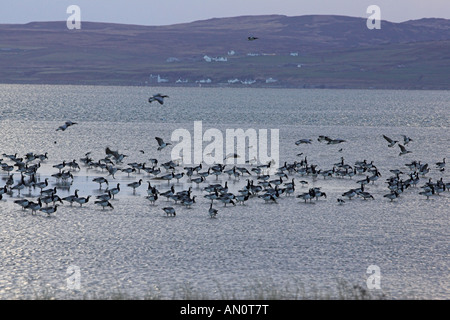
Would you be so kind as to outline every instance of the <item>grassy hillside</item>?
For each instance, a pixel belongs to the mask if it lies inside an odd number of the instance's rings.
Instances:
[[[443,19],[423,19],[396,24],[382,21],[382,30],[368,30],[365,26],[366,19],[337,16],[313,16],[293,17],[275,16],[252,16],[204,20],[191,23],[157,27],[82,22],[82,30],[68,30],[63,22],[30,23],[25,25],[0,25],[0,83],[57,83],[133,85],[198,85],[198,81],[211,79],[210,85],[250,86],[239,81],[230,85],[229,81],[234,79],[255,81],[251,86],[415,89],[450,89],[450,79],[448,75],[450,63],[450,21]],[[227,61],[205,61],[205,56],[226,58]],[[249,34],[261,38],[255,41],[247,41]],[[169,81],[157,83],[156,74]],[[177,83],[178,78],[188,82]],[[265,82],[269,78],[277,80]]]

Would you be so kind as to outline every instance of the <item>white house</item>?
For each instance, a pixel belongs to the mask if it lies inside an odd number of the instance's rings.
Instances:
[[[175,62],[179,62],[180,60],[178,58],[174,57],[170,57],[166,59],[166,62],[170,63]]]
[[[154,82],[155,80],[159,83],[168,82],[170,81],[167,79],[161,78],[161,77],[158,73],[158,75],[149,74],[151,75],[149,76],[150,82]]]
[[[209,79],[205,79],[197,80],[196,83],[211,83],[212,81],[212,80],[208,78]]]
[[[245,79],[247,80],[241,81],[241,83],[246,85],[250,85],[256,82],[256,80],[249,80]]]
[[[229,60],[225,57],[215,57],[217,58],[213,58],[211,59],[217,62],[226,62]]]

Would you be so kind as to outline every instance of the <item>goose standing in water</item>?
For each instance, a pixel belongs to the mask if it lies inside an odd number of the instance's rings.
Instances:
[[[174,208],[172,207],[165,207],[162,209],[166,214],[168,216],[176,216],[176,212]]]
[[[245,200],[246,202],[249,198],[249,194],[240,194],[242,195],[237,195],[235,198],[237,202],[243,204],[241,205],[245,205]]]
[[[197,186],[201,183],[206,180],[203,176],[196,178],[191,180],[191,182],[193,182],[197,184]]]
[[[217,216],[218,212],[218,210],[212,207],[212,203],[211,202],[209,210],[209,214],[211,218],[215,218]]]
[[[27,204],[26,209],[31,209],[32,213],[33,214],[34,214],[43,207],[42,204],[41,200],[42,199],[38,198],[38,203],[30,201],[28,205]]]
[[[134,182],[127,184],[127,186],[133,188],[133,193],[135,193],[136,189],[137,188],[141,185],[143,180],[142,179],[138,180],[140,181]]]
[[[105,191],[109,191],[112,196],[112,199],[114,199],[114,196],[120,192],[120,183],[117,183],[117,186],[114,188],[108,190],[108,189]]]
[[[56,212],[59,205],[58,204],[53,206],[48,207],[44,207],[39,210],[47,214],[48,218],[52,213],[55,213]]]
[[[155,194],[150,195],[146,196],[146,199],[150,201],[152,204],[156,204],[155,203],[158,198],[158,194],[155,193]]]
[[[103,210],[108,207],[112,208],[110,209],[114,209],[114,208],[111,203],[107,200],[98,200],[100,201],[95,201],[94,203],[102,207],[102,211]]]
[[[343,193],[342,195],[343,197],[347,197],[350,201],[351,199],[352,198],[357,195],[357,194],[356,190],[352,189],[348,191]]]
[[[167,180],[169,186],[170,183],[170,179],[171,181],[174,177],[175,176],[173,172],[172,173],[165,175],[160,178],[163,180]]]
[[[196,202],[195,200],[196,196],[191,197],[193,198],[184,198],[182,201],[182,205],[186,206],[186,207],[190,208],[192,204]]]
[[[69,202],[71,205],[72,206],[75,201],[76,198],[78,198],[78,191],[80,190],[76,189],[73,195],[72,195],[62,198],[62,200]]]
[[[438,162],[436,163],[436,167],[439,169],[443,169],[445,167],[446,161],[446,157],[445,159],[444,157],[442,162]]]
[[[107,193],[103,194],[97,196],[96,198],[100,200],[110,200],[112,199],[112,195],[110,191],[107,191]]]
[[[109,183],[106,178],[102,177],[99,177],[95,178],[91,181],[95,181],[93,182],[99,183],[99,189],[103,188],[102,187],[103,182],[104,183],[108,185],[109,185]]]
[[[429,187],[431,188],[428,188],[425,190],[421,192],[418,193],[421,195],[423,195],[427,197],[427,201],[429,198],[429,197],[435,194],[435,190],[433,186]]]
[[[30,200],[24,199],[18,199],[20,200],[15,200],[14,203],[17,204],[22,207],[23,211],[26,207],[27,206],[28,206],[30,202],[28,201]]]
[[[42,182],[36,183],[33,185],[41,190],[41,191],[48,186],[48,178],[44,178],[46,179]]]
[[[90,199],[91,196],[89,195],[86,197],[78,197],[74,199],[74,202],[78,203],[80,206],[81,207],[83,206],[81,205],[88,203]]]
[[[388,194],[386,194],[382,197],[385,197],[389,199],[390,199],[391,202],[395,199],[399,197],[399,193],[396,191],[394,191]]]
[[[175,191],[173,186],[172,185],[170,189],[166,191],[161,193],[160,195],[166,197],[168,202],[169,200],[169,198],[175,194]]]

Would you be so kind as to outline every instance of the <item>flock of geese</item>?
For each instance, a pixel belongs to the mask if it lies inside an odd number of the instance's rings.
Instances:
[[[207,167],[202,165],[186,166],[176,161],[160,163],[156,157],[141,163],[126,161],[127,155],[107,147],[103,159],[93,159],[90,151],[78,160],[65,161],[51,166],[55,172],[41,181],[39,171],[41,165],[48,162],[48,153],[38,154],[30,152],[23,156],[2,153],[4,158],[0,158],[0,175],[6,183],[0,187],[0,199],[17,198],[14,203],[34,215],[40,212],[49,217],[65,204],[82,206],[92,202],[103,209],[113,210],[115,197],[121,192],[124,187],[135,194],[137,189],[146,186],[146,198],[151,206],[164,200],[162,210],[166,216],[176,217],[176,204],[189,208],[196,204],[196,198],[201,196],[208,200],[208,214],[212,219],[218,216],[217,203],[227,206],[245,205],[250,199],[255,198],[266,203],[278,203],[282,197],[296,196],[303,203],[313,202],[327,197],[326,193],[318,187],[309,188],[307,180],[343,178],[353,179],[357,187],[344,192],[337,199],[337,203],[341,205],[355,198],[370,200],[375,198],[368,190],[368,185],[373,184],[383,176],[373,162],[365,160],[347,163],[343,157],[329,169],[324,169],[309,161],[306,156],[297,161],[280,166],[272,161],[266,164],[229,165],[217,164]],[[420,186],[419,194],[427,199],[450,190],[450,183],[440,178],[436,182],[426,176],[430,171],[445,172],[446,158],[432,165],[415,161],[405,164],[407,170],[391,169],[391,174],[385,181],[388,187],[384,198],[393,201],[400,197],[405,190]],[[58,196],[58,189],[72,185],[75,173],[80,171],[82,166],[91,170],[96,169],[98,174],[91,182],[98,185],[99,195],[80,196],[77,188],[73,194],[63,197]],[[390,149],[398,144],[400,150],[399,157],[410,152],[404,147],[414,140],[404,135],[402,144],[384,135]],[[347,141],[320,135],[317,139],[318,143],[341,144]],[[118,174],[129,178],[131,173],[140,179],[132,182],[113,182]],[[231,192],[227,184],[245,180],[245,184],[236,192]],[[157,145],[156,151],[160,152],[171,144],[156,136]],[[177,191],[175,188],[182,178],[190,186],[186,189]],[[313,139],[299,139],[294,145],[311,144]],[[56,130],[63,131],[76,123],[68,121]],[[26,191],[34,191],[35,197],[31,199],[22,195]],[[277,165],[275,174],[269,175],[267,171]],[[221,179],[225,183],[217,183],[220,176],[226,177]],[[297,154],[300,158],[303,153]]]

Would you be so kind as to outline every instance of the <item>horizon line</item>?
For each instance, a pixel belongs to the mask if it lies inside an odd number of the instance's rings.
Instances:
[[[145,24],[129,23],[121,22],[99,21],[88,20],[86,21],[82,21],[82,23],[90,23],[109,24],[126,25],[130,25],[146,27],[158,27],[180,25],[184,24],[188,24],[205,21],[212,20],[228,19],[250,17],[267,17],[274,16],[292,18],[300,17],[317,16],[342,17],[367,20],[368,17],[362,17],[346,15],[338,14],[314,14],[296,15],[292,16],[280,14],[260,14],[250,15],[242,15],[222,17],[213,17],[204,19],[194,20],[186,22],[180,22],[168,24],[150,25]],[[67,20],[35,20],[27,22],[6,23],[0,22],[0,25],[25,25],[33,23],[53,23],[58,22],[65,23]],[[417,21],[425,19],[446,20],[450,20],[450,19],[446,18],[432,17],[423,17],[421,18],[405,20],[400,22],[396,22],[389,20],[381,19],[381,21],[398,24],[407,22],[412,21]]]

